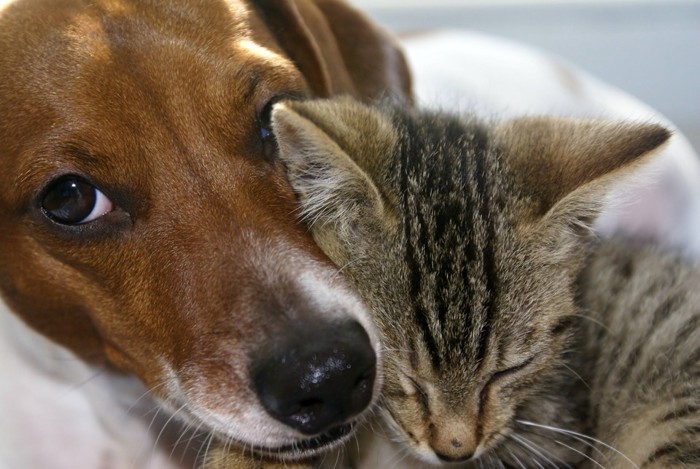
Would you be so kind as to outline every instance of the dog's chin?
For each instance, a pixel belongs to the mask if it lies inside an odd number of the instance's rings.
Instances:
[[[303,439],[287,444],[275,447],[269,447],[252,445],[248,444],[242,446],[264,456],[284,460],[295,460],[307,458],[329,451],[341,445],[351,438],[354,433],[357,424],[354,422],[340,425],[326,432],[307,439]],[[227,440],[224,436],[223,441]]]
[[[334,428],[324,433],[308,439],[300,440],[294,443],[271,449],[269,454],[273,454],[277,457],[284,459],[295,458],[302,456],[306,457],[330,450],[344,443],[353,435],[355,428],[355,423],[347,423]]]

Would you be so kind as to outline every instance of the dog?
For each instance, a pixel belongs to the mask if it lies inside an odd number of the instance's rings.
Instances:
[[[309,455],[345,441],[376,397],[380,386],[381,355],[376,333],[363,306],[297,219],[295,198],[275,157],[268,123],[271,104],[282,98],[348,94],[367,101],[384,96],[411,103],[410,75],[395,40],[340,0],[16,0],[2,2],[0,13],[0,233],[0,467],[11,469],[61,468],[188,467],[205,458],[213,435],[268,456]]]

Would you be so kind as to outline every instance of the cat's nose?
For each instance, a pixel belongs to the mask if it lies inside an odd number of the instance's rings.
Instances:
[[[465,452],[461,454],[445,454],[435,451],[436,456],[443,462],[453,463],[464,462],[472,458],[474,453],[470,452]],[[459,453],[458,451],[453,453]]]
[[[437,458],[446,463],[455,463],[464,462],[474,457],[476,442],[474,440],[474,435],[469,433],[458,433],[450,435],[448,432],[441,432],[440,426],[437,426],[430,443],[431,447]]]
[[[255,391],[263,406],[272,417],[304,434],[311,435],[321,433],[345,422],[365,409],[372,399],[376,370],[376,357],[366,331],[357,321],[351,321],[338,325],[309,325],[305,328],[296,327],[277,342],[273,351],[265,354],[251,365],[251,375]]]

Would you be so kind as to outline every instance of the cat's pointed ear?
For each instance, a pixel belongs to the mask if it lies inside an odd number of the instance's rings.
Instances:
[[[289,180],[299,197],[304,216],[312,222],[334,222],[340,220],[344,223],[354,223],[359,217],[381,212],[383,208],[382,196],[373,181],[383,172],[382,162],[387,159],[382,157],[392,150],[396,140],[388,121],[376,111],[351,99],[301,101],[289,101],[275,104],[272,114],[272,128],[277,142],[280,158],[287,168]]]
[[[530,209],[537,218],[551,212],[569,214],[591,223],[606,205],[611,192],[628,174],[632,174],[656,153],[670,137],[670,132],[662,126],[654,124],[622,123],[600,120],[541,117],[531,117],[513,120],[498,127],[498,138],[508,153],[510,165],[522,191],[530,202]]]

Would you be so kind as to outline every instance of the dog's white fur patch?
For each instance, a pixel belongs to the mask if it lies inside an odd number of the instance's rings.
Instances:
[[[154,452],[154,433],[148,429],[156,404],[149,398],[143,385],[135,378],[118,375],[87,365],[68,350],[53,343],[30,329],[10,312],[5,303],[0,300],[0,416],[0,467],[11,468],[93,469],[99,467],[151,467],[155,469],[167,469],[175,466],[168,462],[169,454]]]

